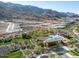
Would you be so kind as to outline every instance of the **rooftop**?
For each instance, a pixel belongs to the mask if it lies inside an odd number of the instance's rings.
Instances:
[[[57,41],[62,40],[66,39],[62,36],[58,35],[50,35],[47,40]]]

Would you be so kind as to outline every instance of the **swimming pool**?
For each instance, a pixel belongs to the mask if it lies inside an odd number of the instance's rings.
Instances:
[[[48,38],[48,40],[55,40],[53,41],[59,40],[63,40],[65,38],[63,36],[57,35],[50,35]]]

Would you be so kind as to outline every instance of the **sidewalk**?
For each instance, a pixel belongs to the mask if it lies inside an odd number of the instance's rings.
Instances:
[[[68,52],[64,54],[65,56],[70,57],[74,57]],[[61,47],[68,51],[70,51],[68,47],[64,46]]]
[[[73,56],[71,54],[67,53],[65,53],[64,56],[72,58]]]
[[[65,46],[61,47],[65,49],[68,51],[69,51],[69,48]]]

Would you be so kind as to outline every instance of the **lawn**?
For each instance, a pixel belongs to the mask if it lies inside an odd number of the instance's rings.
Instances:
[[[70,51],[70,55],[71,54],[74,56],[79,56],[79,51],[78,51],[72,50],[74,51]]]
[[[0,58],[8,58],[8,56],[0,56]]]
[[[0,46],[3,45],[12,44],[10,43],[22,42],[30,40],[29,39],[17,38],[19,39],[14,39],[8,42],[0,42]],[[8,39],[7,38],[7,40],[8,40]]]
[[[0,56],[0,58],[22,58],[23,56],[22,52],[20,51],[15,51],[17,52],[12,52],[4,56]]]
[[[73,44],[77,42],[75,36],[73,34],[69,34],[67,38],[69,39],[69,44]]]
[[[23,57],[23,55],[21,51],[17,51],[15,52],[10,53],[6,56],[8,56],[8,58],[19,58]]]
[[[19,42],[23,42],[29,39],[17,38],[19,39],[15,39],[11,41],[12,43]]]
[[[11,42],[6,42],[8,43],[0,43],[0,46],[4,45],[11,44]]]

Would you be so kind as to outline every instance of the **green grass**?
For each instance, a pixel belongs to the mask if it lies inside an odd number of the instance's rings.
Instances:
[[[19,39],[15,39],[11,41],[12,43],[19,42],[23,42],[29,39],[17,38]]]
[[[63,50],[63,48],[57,47],[53,48],[52,46],[51,50],[55,51],[59,51]]]
[[[55,54],[51,54],[50,53],[49,58],[55,58],[56,55]]]
[[[79,51],[77,51],[73,50],[75,51],[70,51],[70,53],[74,56],[79,56]]]
[[[22,52],[20,51],[15,51],[17,52],[12,52],[4,56],[0,56],[0,58],[22,58],[23,56]]]
[[[58,32],[54,29],[46,30],[43,29],[41,30],[34,31],[30,33],[30,36],[32,36],[31,40],[32,39],[37,39],[37,37],[49,37],[47,36],[54,33],[54,32]],[[4,41],[6,38],[1,42],[0,41],[0,45],[5,45],[13,43],[20,42],[29,41],[31,39],[22,39],[24,38],[12,39],[11,41],[7,42],[4,43]],[[7,40],[9,40],[8,38]],[[51,34],[49,34],[49,33],[50,33]]]
[[[72,31],[74,28],[74,26],[66,26],[64,29],[68,31]]]
[[[67,38],[71,41],[68,42],[71,44],[73,44],[77,42],[75,36],[73,34],[69,34]]]
[[[69,26],[67,26],[63,29],[70,30],[72,28]]]
[[[20,42],[28,41],[29,39],[17,38],[19,39],[13,39],[12,41],[4,43],[5,42],[1,42],[0,45],[1,47],[1,45],[5,45],[13,43]]]
[[[76,30],[79,32],[79,25],[78,25]]]
[[[23,57],[23,55],[21,51],[15,51],[17,52],[13,52],[8,54],[8,58],[19,58]]]
[[[8,58],[8,56],[0,56],[0,58]]]
[[[70,40],[69,43],[72,44],[76,43],[76,39],[74,38],[70,38],[72,39],[68,39]]]
[[[11,42],[6,42],[8,43],[0,43],[0,46],[4,45],[11,44]]]

